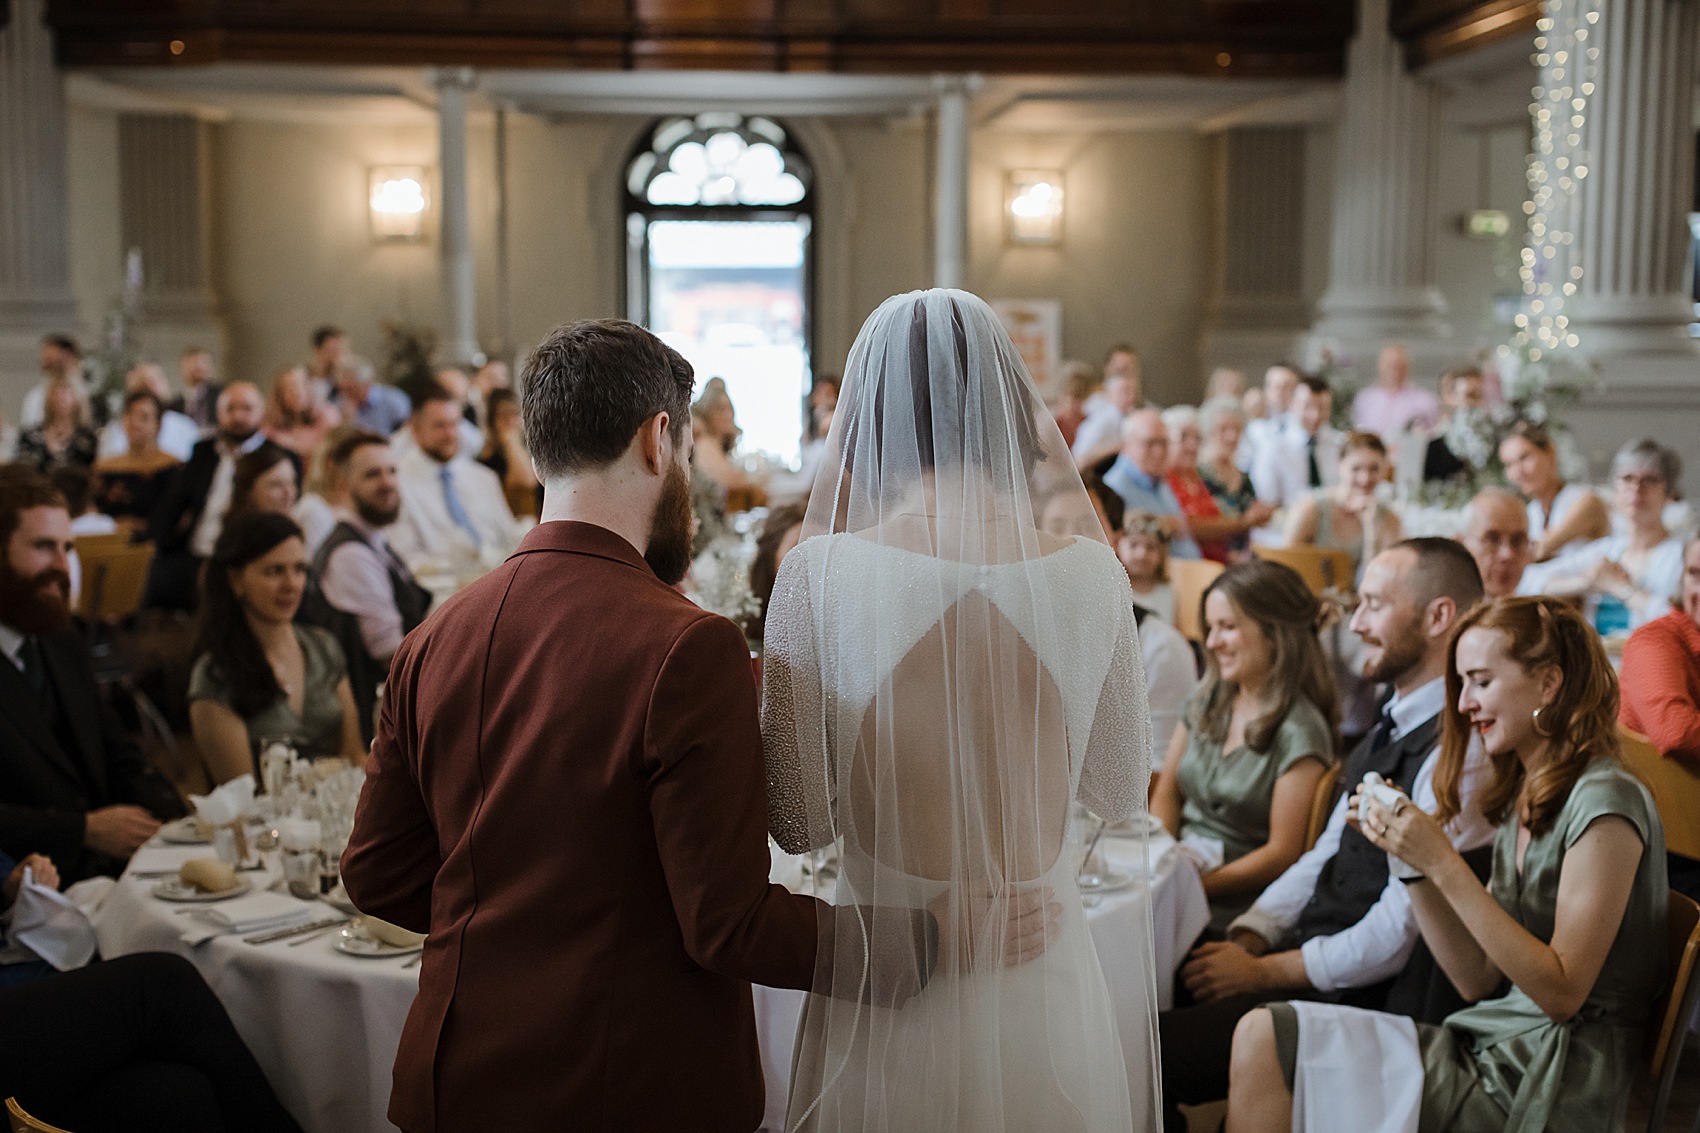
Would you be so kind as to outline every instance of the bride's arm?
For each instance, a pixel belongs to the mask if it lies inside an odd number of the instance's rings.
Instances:
[[[762,734],[767,771],[769,830],[778,844],[788,853],[804,853],[833,841],[827,750],[827,716],[806,564],[795,552],[782,562],[765,618],[763,669]]]
[[[1088,741],[1078,792],[1080,801],[1106,822],[1119,822],[1141,808],[1147,794],[1153,741],[1146,678],[1137,627],[1125,583],[1111,597],[1121,605],[1122,613],[1116,620],[1117,640]]]

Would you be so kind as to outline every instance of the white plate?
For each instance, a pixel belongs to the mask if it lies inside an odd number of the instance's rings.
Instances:
[[[176,879],[167,879],[159,882],[152,888],[152,894],[159,899],[181,903],[208,903],[221,901],[250,892],[251,886],[247,878],[241,877],[234,888],[217,892],[208,893],[192,886],[186,886]]]
[[[381,958],[405,956],[422,951],[423,945],[399,946],[386,944],[366,934],[362,928],[351,925],[340,930],[333,945],[339,952],[362,958]]]
[[[206,845],[212,842],[211,834],[205,834],[197,827],[195,817],[185,817],[163,825],[159,831],[159,837],[164,842],[181,845]]]

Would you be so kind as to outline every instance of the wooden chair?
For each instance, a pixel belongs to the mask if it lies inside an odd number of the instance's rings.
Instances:
[[[111,543],[109,536],[79,538],[75,542],[82,569],[82,582],[77,614],[88,621],[117,622],[134,614],[141,608],[153,552],[152,544]]]
[[[1342,764],[1337,762],[1329,767],[1317,784],[1308,821],[1304,847],[1306,851],[1314,847],[1325,829],[1332,811],[1333,793],[1342,773]]]
[[[1285,565],[1296,571],[1315,595],[1320,596],[1328,592],[1344,593],[1353,590],[1355,582],[1353,562],[1349,553],[1342,550],[1305,545],[1284,547],[1254,546],[1253,553],[1260,559]]]
[[[1618,731],[1622,757],[1625,763],[1649,787],[1665,830],[1666,847],[1670,852],[1700,860],[1700,768],[1679,758],[1666,757],[1644,736],[1620,725]]]
[[[1663,1128],[1689,1022],[1700,999],[1700,912],[1700,904],[1673,889],[1669,896],[1667,927],[1667,960],[1671,982],[1667,994],[1657,1002],[1651,1018],[1649,1072],[1654,1088],[1647,1133],[1659,1133]]]
[[[1205,635],[1199,612],[1201,597],[1209,584],[1226,569],[1221,563],[1205,559],[1171,559],[1168,563],[1168,574],[1174,597],[1174,619],[1176,629],[1190,641],[1202,643]]]
[[[68,1133],[68,1131],[35,1118],[26,1112],[14,1097],[6,1099],[6,1107],[11,1133]]]

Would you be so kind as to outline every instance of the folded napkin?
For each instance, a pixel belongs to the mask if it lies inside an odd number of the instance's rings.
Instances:
[[[199,944],[215,936],[233,933],[243,934],[287,927],[308,921],[321,911],[315,903],[302,901],[286,895],[262,891],[230,899],[217,905],[198,909],[186,919],[190,921],[181,935],[183,942],[193,945]]]
[[[202,821],[213,827],[224,826],[236,821],[252,809],[256,784],[252,774],[245,774],[220,786],[205,796],[190,795],[190,801]]]
[[[211,853],[206,845],[184,845],[180,846],[145,846],[137,850],[128,864],[127,873],[175,874],[186,861],[208,857]]]
[[[96,937],[88,915],[74,897],[35,882],[32,870],[26,869],[18,896],[10,911],[11,939],[62,972],[85,966],[94,955],[97,947]],[[98,891],[85,887],[82,896],[91,901],[90,912],[110,889],[110,879],[102,879],[109,883]]]

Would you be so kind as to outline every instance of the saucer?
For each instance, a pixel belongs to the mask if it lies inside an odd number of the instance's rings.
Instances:
[[[237,885],[229,889],[210,893],[193,886],[186,886],[176,879],[169,879],[158,882],[151,891],[154,896],[163,900],[180,903],[208,903],[221,901],[251,892],[251,885],[246,877],[238,879]]]
[[[336,950],[348,955],[363,958],[381,958],[405,956],[422,951],[423,943],[412,945],[391,945],[377,940],[366,933],[362,927],[350,925],[340,930],[333,944]]]

